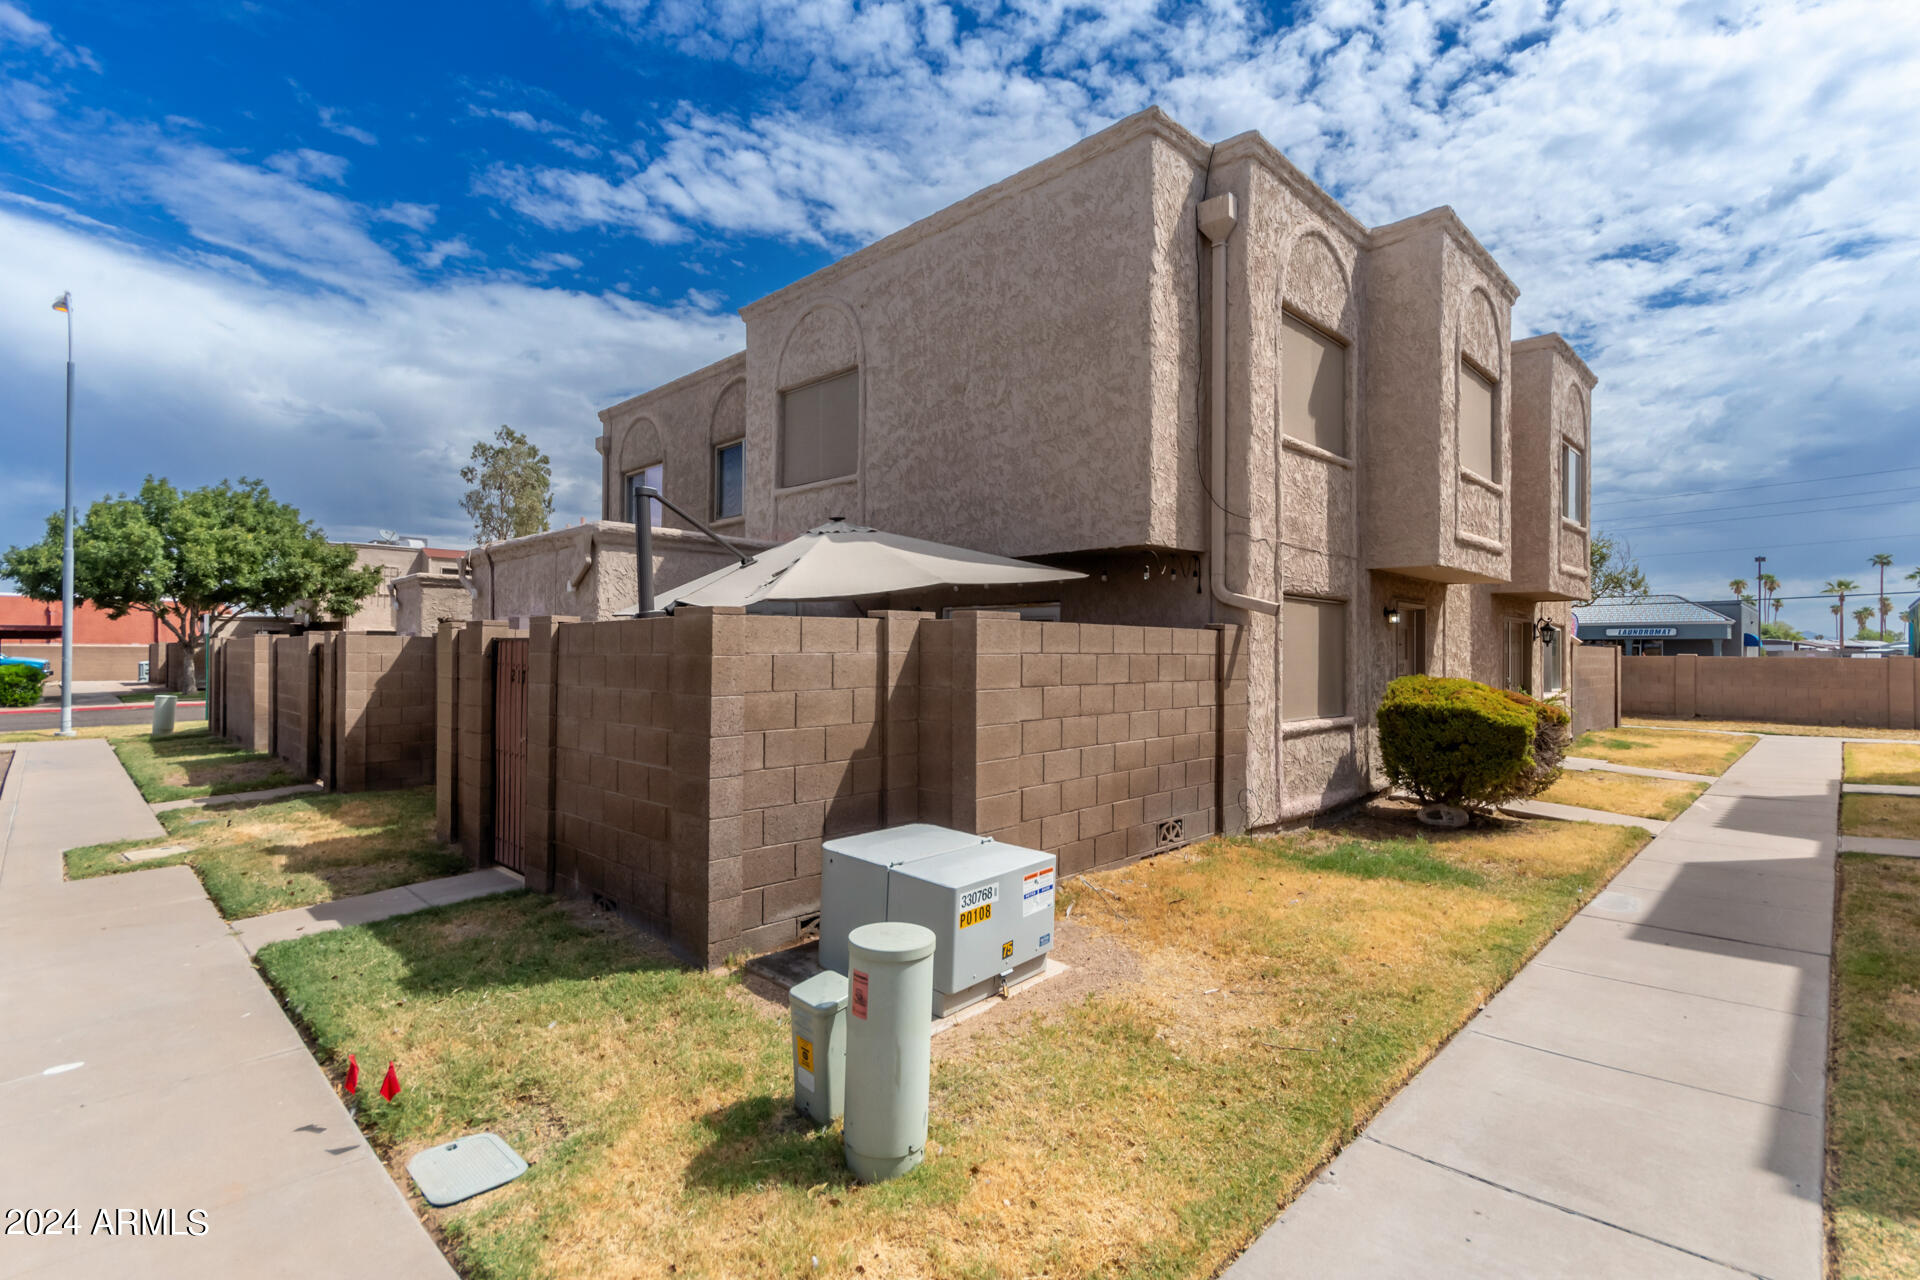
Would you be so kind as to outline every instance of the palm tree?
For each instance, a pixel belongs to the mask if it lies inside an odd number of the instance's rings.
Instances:
[[[1838,621],[1844,613],[1847,593],[1859,591],[1859,584],[1849,579],[1842,578],[1827,582],[1822,589],[1822,594],[1837,594],[1838,602],[1831,610],[1836,616],[1841,649],[1845,648],[1844,626]]]
[[[1878,553],[1870,556],[1870,565],[1879,569],[1879,583],[1880,605],[1879,630],[1884,633],[1886,629],[1886,617],[1890,604],[1885,595],[1885,581],[1886,571],[1893,563],[1893,556],[1885,553]]]
[[[1842,618],[1844,604],[1836,603],[1830,606],[1830,611],[1835,617],[1836,634],[1839,639],[1841,648],[1845,648],[1844,628]]]
[[[1857,629],[1855,638],[1868,639],[1866,632],[1867,622],[1874,616],[1874,610],[1870,607],[1861,607],[1854,610],[1851,615],[1855,621]]]
[[[1744,596],[1748,586],[1747,580],[1739,577],[1728,582],[1729,590],[1737,600]]]

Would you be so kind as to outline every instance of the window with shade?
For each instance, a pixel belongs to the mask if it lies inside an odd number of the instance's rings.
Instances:
[[[1586,522],[1586,510],[1584,464],[1584,453],[1572,443],[1563,443],[1562,471],[1563,487],[1563,502],[1562,513],[1567,519],[1584,526]]]
[[[640,499],[639,490],[644,487],[663,493],[663,464],[656,463],[629,474],[626,517],[629,522],[637,523]],[[647,519],[650,526],[657,527],[662,526],[663,508],[658,499],[649,499]]]
[[[1340,717],[1347,714],[1346,691],[1346,604],[1339,602],[1288,597],[1284,602],[1283,670],[1283,720],[1296,721]]]
[[[1543,690],[1550,695],[1560,692],[1564,688],[1565,630],[1557,626],[1543,642]]]
[[[859,391],[858,370],[851,370],[781,393],[781,424],[779,458],[779,482],[782,487],[794,487],[854,475],[858,460]]]
[[[737,441],[730,444],[720,446],[715,450],[713,508],[714,518],[723,520],[742,516],[744,508],[744,441]]]
[[[1496,384],[1463,360],[1460,369],[1458,403],[1459,462],[1461,467],[1491,481],[1499,482],[1496,442],[1495,406],[1497,398]]]
[[[1341,343],[1291,314],[1282,314],[1282,431],[1289,437],[1342,457],[1347,455],[1346,430],[1346,349]]]

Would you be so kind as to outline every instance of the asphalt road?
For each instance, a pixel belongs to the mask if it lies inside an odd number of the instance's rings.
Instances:
[[[87,707],[75,706],[73,719],[76,728],[105,725],[150,724],[153,712],[150,706],[115,706]],[[45,729],[57,729],[60,721],[58,706],[50,710],[19,711],[0,714],[0,734]],[[179,705],[176,710],[176,726],[182,726],[205,721],[205,707],[202,703],[195,705]]]

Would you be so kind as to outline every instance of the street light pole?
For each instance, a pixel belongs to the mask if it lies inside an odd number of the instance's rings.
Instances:
[[[73,432],[74,376],[71,294],[64,292],[52,307],[66,316],[67,340],[65,423],[65,501],[63,527],[62,621],[61,642],[61,691],[59,737],[74,737],[72,717],[74,573]]]
[[[1765,656],[1763,631],[1765,603],[1764,566],[1767,558],[1763,555],[1756,555],[1755,595],[1756,603],[1756,625],[1755,634],[1756,640],[1761,642],[1756,656]]]

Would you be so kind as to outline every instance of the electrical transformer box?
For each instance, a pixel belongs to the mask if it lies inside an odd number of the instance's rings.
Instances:
[[[923,823],[829,842],[823,849],[821,964],[830,969],[846,962],[846,935],[861,924],[882,920],[917,923],[934,932],[934,1016],[943,1016],[1040,972],[1053,942],[1056,862],[1049,854]]]

